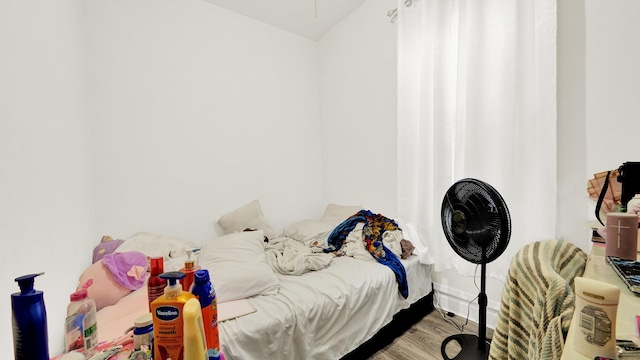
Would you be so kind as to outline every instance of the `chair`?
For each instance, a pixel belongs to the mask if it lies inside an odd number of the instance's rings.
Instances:
[[[575,307],[574,278],[583,274],[587,259],[587,254],[572,243],[561,240],[549,240],[529,244],[520,249],[511,261],[501,301],[497,322],[490,349],[489,359],[499,360],[510,359],[560,359]]]

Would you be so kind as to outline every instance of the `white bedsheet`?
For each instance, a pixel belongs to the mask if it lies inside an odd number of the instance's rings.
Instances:
[[[221,323],[219,328],[223,353],[229,360],[272,359],[339,359],[367,340],[392,319],[393,315],[431,292],[430,268],[419,263],[417,256],[413,255],[403,261],[407,274],[410,296],[404,300],[399,293],[394,273],[391,269],[374,261],[365,261],[349,257],[336,257],[327,268],[317,271],[307,272],[300,276],[278,275],[281,285],[278,295],[260,296],[249,299],[257,312]]]

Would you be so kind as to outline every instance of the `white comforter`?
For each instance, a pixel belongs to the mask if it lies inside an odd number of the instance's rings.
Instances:
[[[307,272],[299,276],[277,275],[281,285],[280,291],[277,295],[259,296],[248,299],[257,312],[220,323],[220,333],[222,348],[228,360],[267,359],[338,359],[362,344],[392,319],[393,315],[431,292],[430,268],[419,263],[417,256],[413,255],[402,261],[406,269],[409,287],[409,297],[404,300],[400,294],[395,276],[391,269],[374,261],[364,261],[348,256],[334,258],[327,268],[317,271]]]
[[[333,255],[325,253],[316,253],[312,252],[311,248],[298,241],[287,237],[283,236],[270,240],[265,249],[265,253],[268,262],[274,271],[286,275],[300,275],[306,272],[310,271],[323,269],[329,265],[333,258]]]

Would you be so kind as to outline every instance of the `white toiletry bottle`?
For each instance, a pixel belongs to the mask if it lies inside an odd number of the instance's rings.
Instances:
[[[639,204],[640,204],[640,194],[635,194],[633,198],[630,199],[626,205],[627,212],[631,212],[634,207]]]
[[[630,213],[635,213],[634,208],[635,207],[640,204],[640,194],[635,194],[633,198],[629,200],[626,206],[627,212]],[[638,233],[637,251],[640,252],[640,230]]]
[[[618,359],[616,345],[616,318],[620,292],[620,287],[596,280],[580,277],[575,277],[575,309],[573,317],[578,319],[572,323],[577,327],[573,332],[573,350],[591,359],[598,356],[613,359]]]

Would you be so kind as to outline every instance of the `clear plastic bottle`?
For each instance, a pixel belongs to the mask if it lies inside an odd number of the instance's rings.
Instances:
[[[90,279],[83,285],[81,289],[70,295],[70,303],[67,308],[67,317],[65,323],[65,348],[66,352],[74,350],[81,350],[87,359],[95,354],[98,343],[96,308],[95,301],[88,296],[87,288],[92,285],[94,280]]]

